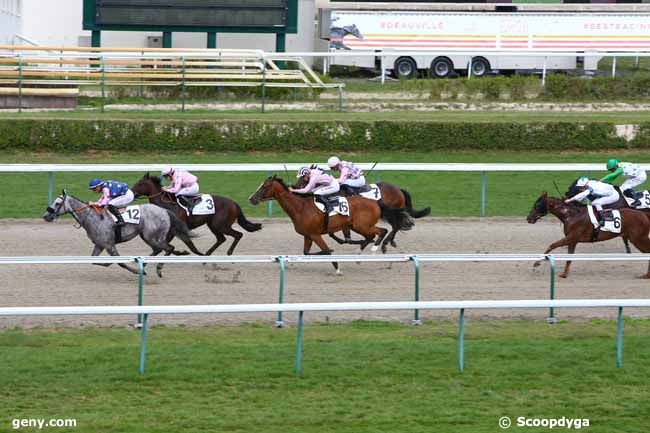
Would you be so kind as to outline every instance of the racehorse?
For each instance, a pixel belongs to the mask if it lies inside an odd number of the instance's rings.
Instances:
[[[388,207],[396,209],[402,209],[415,219],[430,215],[431,209],[429,206],[421,210],[417,210],[413,209],[412,199],[410,193],[405,190],[386,182],[380,182],[376,184],[379,189],[381,199],[377,202]],[[396,226],[392,226],[392,231],[388,234],[386,242],[396,247],[394,239],[400,228]],[[353,192],[341,185],[341,195],[352,196]],[[329,235],[340,244],[345,243],[348,241],[338,238],[334,233]],[[302,179],[298,179],[295,188],[302,188],[306,183]],[[349,230],[344,229],[343,232],[346,239],[350,238]]]
[[[218,240],[206,251],[205,255],[210,255],[222,244],[226,241],[225,235],[232,236],[234,240],[227,251],[227,255],[232,255],[243,234],[231,227],[235,221],[248,232],[255,232],[262,228],[261,224],[251,222],[246,219],[240,206],[232,200],[226,197],[212,195],[212,203],[215,210],[214,214],[204,215],[194,215],[188,216],[184,209],[177,204],[175,195],[162,190],[161,179],[156,176],[152,176],[147,172],[131,189],[136,197],[147,196],[149,202],[173,211],[177,217],[186,223],[192,229],[206,224]]]
[[[344,44],[344,38],[348,35],[352,35],[359,39],[363,39],[363,36],[358,28],[355,23],[347,26],[339,27],[330,27],[330,48],[339,49],[350,50],[352,49]]]
[[[331,255],[332,250],[328,247],[322,237],[324,214],[316,206],[312,195],[300,195],[289,192],[288,188],[282,180],[274,175],[267,178],[248,199],[254,206],[265,200],[276,199],[280,205],[293,221],[295,231],[303,236],[304,240],[303,254],[309,255],[312,244],[315,242],[321,250],[318,254]],[[375,226],[381,217],[393,225],[397,225],[403,230],[409,230],[413,224],[409,216],[402,209],[393,209],[363,197],[355,196],[348,198],[349,210],[349,216],[337,214],[329,218],[327,232],[332,234],[345,228],[349,228],[365,237],[363,241],[353,242],[360,244],[362,250],[377,237],[372,248],[374,253],[381,243],[382,252],[386,251],[386,242],[385,238],[388,230]],[[336,272],[340,274],[338,263],[332,262]]]
[[[112,256],[118,256],[119,254],[116,248],[116,243],[126,242],[138,236],[153,249],[152,256],[164,251],[166,255],[188,255],[188,252],[178,251],[169,243],[174,236],[178,236],[194,253],[201,254],[194,245],[191,238],[196,236],[188,228],[186,224],[177,218],[172,212],[154,205],[147,204],[139,206],[139,222],[135,224],[127,224],[121,228],[121,242],[116,242],[113,220],[106,211],[98,207],[89,205],[82,201],[68,194],[64,189],[47,209],[43,217],[45,221],[52,222],[60,216],[69,213],[86,232],[88,237],[95,245],[91,256],[98,256],[104,249]],[[123,263],[118,264],[133,273],[139,273],[136,269]],[[158,263],[157,268],[158,277],[162,277],[162,272],[163,263]],[[110,266],[110,264],[98,264],[104,266]]]
[[[568,254],[574,254],[577,243],[592,242],[593,227],[586,206],[578,207],[564,203],[563,199],[549,197],[545,191],[535,202],[527,218],[528,223],[534,224],[542,217],[550,213],[556,216],[563,224],[565,237],[551,244],[543,254],[547,254],[554,249],[563,246],[568,246]],[[616,233],[600,231],[594,242],[599,242],[622,236],[630,240],[634,246],[644,253],[650,253],[650,220],[641,212],[630,209],[620,209],[621,221],[621,233]],[[569,273],[571,261],[567,261],[563,272],[559,277],[566,278]],[[640,277],[650,279],[650,263],[647,273]],[[535,266],[539,265],[538,261]]]

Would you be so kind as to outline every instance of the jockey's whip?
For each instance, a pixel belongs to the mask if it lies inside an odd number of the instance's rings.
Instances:
[[[286,168],[286,164],[284,164],[284,167],[287,178],[287,183],[290,183],[290,178],[287,167]]]
[[[560,192],[559,188],[556,183],[554,179],[553,182],[553,183],[557,191],[561,198],[564,198],[564,195]]]
[[[380,161],[376,161],[372,166],[370,170],[366,173],[365,174],[365,175],[369,175],[374,169],[378,163]]]

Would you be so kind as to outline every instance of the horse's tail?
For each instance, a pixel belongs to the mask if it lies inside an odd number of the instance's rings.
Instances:
[[[237,221],[240,226],[249,232],[253,232],[258,231],[262,229],[262,224],[258,223],[253,223],[246,219],[240,206],[236,202],[235,204],[237,211]]]
[[[405,198],[405,210],[411,217],[416,218],[420,218],[429,215],[431,211],[431,207],[427,207],[421,210],[417,211],[413,209],[411,196],[409,192],[403,189],[399,189],[403,194]]]
[[[192,238],[198,237],[199,235],[191,231],[185,222],[178,218],[173,211],[167,209],[167,212],[170,218],[171,226],[170,231],[176,236],[182,240],[192,252],[198,255],[205,255],[199,251],[193,243]]]
[[[405,231],[410,230],[414,226],[414,222],[405,209],[392,208],[381,203],[379,204],[381,211],[381,219],[389,223],[395,230]]]

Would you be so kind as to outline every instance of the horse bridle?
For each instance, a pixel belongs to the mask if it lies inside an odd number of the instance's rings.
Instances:
[[[86,213],[86,217],[82,221],[77,217],[77,213],[83,210],[89,210],[93,207],[88,204],[76,209],[73,208],[71,214],[79,226],[78,229],[83,225],[88,217],[88,213]],[[62,214],[59,213],[61,210],[68,195],[60,196],[63,200],[59,204],[56,210],[50,206],[46,207],[46,211],[55,215],[56,218],[60,217]]]

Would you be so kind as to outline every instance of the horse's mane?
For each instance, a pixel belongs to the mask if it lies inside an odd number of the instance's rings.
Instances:
[[[284,188],[282,189],[288,190],[288,187],[283,180],[283,179],[276,177],[275,180]]]
[[[276,177],[275,180],[283,187],[285,191],[288,191],[288,186],[283,180],[283,179]],[[300,197],[312,197],[313,195],[313,193],[302,193],[304,194],[296,193],[291,193],[293,194]]]
[[[162,188],[162,181],[160,177],[156,176],[151,176],[151,174],[148,178],[151,180],[158,189]]]

